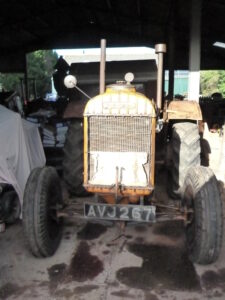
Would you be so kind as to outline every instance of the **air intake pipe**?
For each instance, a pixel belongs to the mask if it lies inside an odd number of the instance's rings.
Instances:
[[[157,81],[157,97],[156,102],[158,110],[161,110],[162,108],[162,94],[163,76],[163,63],[164,53],[166,53],[166,44],[156,44],[155,47],[155,53],[158,54],[158,64]]]
[[[106,41],[105,39],[101,39],[101,50],[100,67],[100,87],[99,85],[100,94],[103,94],[105,91],[105,72],[106,56]]]

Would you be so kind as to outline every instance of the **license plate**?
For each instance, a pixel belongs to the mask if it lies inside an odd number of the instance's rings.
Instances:
[[[96,204],[84,203],[84,215],[86,218],[95,219],[117,220],[126,221],[149,222],[155,222],[156,208],[155,206],[132,205],[120,205],[100,204]]]

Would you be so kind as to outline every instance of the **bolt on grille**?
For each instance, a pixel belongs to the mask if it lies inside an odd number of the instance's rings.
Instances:
[[[89,119],[89,152],[95,151],[110,152],[145,152],[150,154],[151,127],[151,117],[127,116],[120,116],[116,117],[112,116],[90,116]]]

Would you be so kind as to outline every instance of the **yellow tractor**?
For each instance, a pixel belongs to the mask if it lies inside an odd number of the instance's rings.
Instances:
[[[222,204],[216,178],[210,169],[200,165],[200,143],[199,124],[202,119],[201,109],[196,101],[173,101],[166,103],[162,110],[162,90],[163,56],[167,47],[163,44],[157,44],[155,50],[158,55],[157,96],[156,101],[148,99],[145,95],[138,93],[132,83],[132,74],[127,74],[124,82],[119,82],[107,86],[106,91],[89,100],[84,111],[84,119],[76,126],[83,127],[83,186],[87,192],[98,194],[101,201],[97,202],[90,201],[84,202],[83,216],[87,219],[100,219],[139,222],[154,222],[170,220],[183,220],[185,227],[190,258],[195,262],[202,264],[213,263],[218,257],[220,252],[222,236]],[[30,249],[35,256],[45,257],[53,254],[57,248],[61,235],[61,216],[63,212],[63,204],[59,180],[55,170],[50,167],[46,167],[33,170],[28,180],[24,196],[23,217],[24,232]],[[171,194],[179,198],[179,204],[175,201],[167,204],[163,203],[151,196],[155,187],[155,164],[156,132],[171,123],[170,141],[163,146],[169,147],[171,151],[168,186]],[[66,85],[71,88],[75,87],[77,81],[70,74],[65,80]],[[76,175],[80,178],[80,173]]]

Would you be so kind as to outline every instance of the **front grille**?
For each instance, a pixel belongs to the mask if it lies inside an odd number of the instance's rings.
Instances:
[[[150,153],[151,126],[151,117],[141,117],[137,116],[133,117],[129,116],[121,116],[117,117],[109,116],[90,116],[89,119],[89,151],[116,152],[143,152]]]
[[[88,142],[89,140],[88,148],[89,152],[88,167],[88,180],[90,184],[97,185],[114,186],[117,181],[123,186],[142,187],[146,187],[149,185],[151,140],[151,117],[142,116],[133,116],[92,116],[88,118]]]

